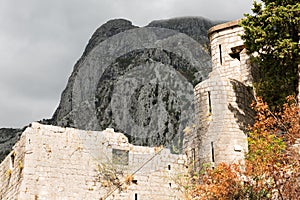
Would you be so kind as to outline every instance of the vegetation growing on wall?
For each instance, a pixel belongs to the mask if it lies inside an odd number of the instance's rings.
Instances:
[[[191,199],[300,199],[300,131],[300,110],[294,97],[288,97],[286,102],[283,106],[282,111],[275,113],[271,112],[267,104],[260,99],[252,106],[257,113],[256,120],[253,126],[249,128],[249,135],[248,139],[249,147],[249,151],[246,155],[245,163],[241,164],[228,164],[222,163],[214,169],[208,169],[202,174],[192,180],[193,184],[189,188]]]
[[[299,61],[299,55],[300,51],[298,46],[300,25],[300,5],[299,1],[291,0],[286,0],[282,1],[278,0],[262,0],[263,4],[254,1],[253,15],[246,14],[244,19],[241,21],[241,25],[244,29],[244,34],[241,38],[245,40],[245,45],[249,54],[253,55],[252,62],[258,65],[261,73],[259,78],[255,84],[258,96],[262,96],[265,101],[273,108],[278,105],[282,105],[286,97],[297,92],[298,80],[298,75],[297,73]]]

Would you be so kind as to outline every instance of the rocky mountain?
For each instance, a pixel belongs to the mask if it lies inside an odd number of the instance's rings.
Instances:
[[[193,103],[193,86],[206,78],[211,70],[210,56],[207,52],[207,30],[216,23],[202,18],[175,18],[177,19],[155,21],[144,27],[139,28],[132,25],[130,21],[119,19],[110,21],[100,27],[92,37],[82,57],[76,65],[62,96],[60,104],[53,117],[49,122],[54,125],[67,126],[90,130],[101,130],[110,127],[126,134],[132,143],[140,145],[165,145],[177,150],[181,146],[183,129],[192,122],[194,108]]]
[[[217,24],[219,23],[217,22],[211,21],[201,17],[182,17],[180,18],[176,18],[164,20],[156,20],[151,22],[146,26],[149,27],[154,27],[165,28],[175,30],[179,32],[184,33],[203,45],[207,45],[209,42],[207,35],[207,33],[208,29]]]
[[[94,34],[93,34],[86,47],[82,57],[84,57],[96,46],[108,38],[112,36],[130,29],[139,28],[136,26],[132,25],[132,22],[122,19],[113,19],[115,20],[111,20],[104,24],[96,30]]]
[[[163,145],[169,147],[175,152],[180,151],[184,128],[192,123],[194,110],[193,103],[194,96],[193,87],[198,83],[207,78],[208,74],[211,70],[211,61],[208,48],[207,30],[216,23],[200,17],[187,17],[167,20],[153,21],[145,27],[134,26],[130,21],[122,19],[111,20],[99,27],[92,36],[82,56],[75,65],[66,87],[62,94],[59,106],[51,119],[42,121],[43,123],[89,130],[101,130],[110,127],[125,134],[132,144],[154,146]],[[18,130],[7,130],[0,130],[1,137],[0,144],[4,144],[8,147],[1,149],[1,155],[5,154],[14,143],[19,133]]]

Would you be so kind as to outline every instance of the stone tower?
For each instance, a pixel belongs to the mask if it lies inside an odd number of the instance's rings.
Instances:
[[[211,45],[212,63],[212,70],[208,79],[198,84],[195,88],[196,122],[195,130],[186,136],[186,152],[191,162],[197,170],[205,163],[211,164],[212,167],[221,162],[225,162],[230,163],[242,161],[247,150],[247,138],[246,133],[247,125],[252,123],[254,118],[254,114],[250,107],[253,98],[252,83],[255,72],[255,68],[250,65],[250,60],[240,36],[243,32],[243,28],[238,25],[238,20],[215,26],[210,29],[208,33]]]

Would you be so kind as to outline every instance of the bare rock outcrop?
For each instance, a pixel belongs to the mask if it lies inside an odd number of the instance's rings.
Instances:
[[[152,146],[164,145],[176,151],[180,151],[184,128],[193,122],[194,109],[193,104],[194,95],[193,88],[196,84],[207,78],[208,74],[211,70],[211,59],[206,49],[207,37],[207,30],[215,23],[202,18],[181,18],[176,19],[151,22],[148,26],[140,28],[135,27],[130,22],[123,20],[112,20],[100,27],[92,37],[82,57],[77,63],[62,96],[60,104],[53,117],[48,123],[55,125],[72,127],[90,130],[102,130],[111,127],[125,134],[133,144]]]

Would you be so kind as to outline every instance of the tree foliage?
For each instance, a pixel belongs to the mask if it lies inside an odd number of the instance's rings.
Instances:
[[[241,25],[244,29],[245,34],[241,37],[244,39],[246,48],[249,54],[254,55],[252,61],[258,65],[260,70],[260,76],[255,84],[258,96],[262,96],[268,103],[271,106],[281,105],[287,96],[297,92],[298,78],[299,50],[298,44],[299,42],[300,18],[300,5],[299,1],[291,0],[262,0],[263,4],[254,1],[253,14],[245,14],[245,18],[241,21]]]
[[[289,96],[281,112],[274,113],[270,111],[268,106],[260,97],[253,107],[257,111],[256,121],[253,126],[249,128],[249,135],[248,139],[249,151],[246,155],[244,164],[229,164],[221,163],[214,169],[207,169],[205,173],[199,176],[193,187],[190,191],[192,199],[268,199],[300,199],[300,160],[299,156],[300,150],[300,110],[296,103],[295,98]]]

